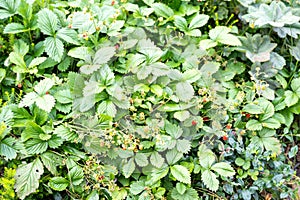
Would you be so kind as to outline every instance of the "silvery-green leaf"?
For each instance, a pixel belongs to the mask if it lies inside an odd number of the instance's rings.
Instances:
[[[37,98],[36,100],[36,104],[40,109],[44,110],[49,113],[55,105],[55,98],[51,95],[47,94]]]
[[[46,94],[54,85],[55,83],[52,79],[48,78],[44,78],[46,79],[41,80],[34,88],[35,91],[40,95]]]
[[[64,50],[64,46],[61,40],[57,38],[51,37],[47,37],[44,42],[44,45],[46,53],[50,56],[49,57],[58,62],[60,62],[63,56]]]
[[[29,93],[24,96],[19,104],[19,107],[28,107],[32,105],[38,97],[38,93],[37,95],[35,92],[31,92]]]
[[[36,190],[39,186],[39,180],[41,176],[44,172],[43,165],[39,159],[40,158],[36,158],[33,162],[26,164],[20,165],[17,169],[15,177],[16,182],[14,187],[16,191],[19,198],[23,199],[30,194],[36,191]]]
[[[186,82],[180,82],[176,84],[176,94],[178,98],[182,101],[186,102],[192,99],[194,95],[194,90],[191,84],[185,81]]]
[[[96,51],[95,56],[93,62],[93,64],[98,65],[104,64],[108,62],[115,54],[115,48],[113,47],[104,47],[100,48],[100,49]]]
[[[201,179],[207,188],[213,191],[217,191],[219,187],[219,181],[218,181],[216,176],[213,172],[208,169],[207,169],[202,172]]]
[[[52,11],[47,8],[45,8],[40,11],[39,10],[38,17],[38,26],[44,34],[52,36],[54,36],[55,33],[58,28],[57,26],[58,22],[58,18],[57,17]]]

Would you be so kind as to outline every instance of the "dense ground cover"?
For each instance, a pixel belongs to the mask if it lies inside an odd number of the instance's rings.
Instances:
[[[300,78],[299,66],[300,54],[300,5],[298,1],[238,0],[231,1],[155,0],[82,0],[70,1],[0,0],[0,158],[0,199],[117,199],[172,199],[179,200],[212,199],[298,199],[300,160],[299,148]]]

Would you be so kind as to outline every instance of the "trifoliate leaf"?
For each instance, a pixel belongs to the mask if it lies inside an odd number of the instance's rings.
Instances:
[[[37,14],[38,16],[38,21],[37,19],[38,25],[38,26],[44,34],[52,36],[54,36],[57,29],[58,29],[57,25],[58,23],[58,19],[56,15],[53,12],[46,8],[44,8]]]
[[[48,94],[47,94],[40,97],[36,98],[36,104],[40,109],[44,110],[49,113],[55,105],[55,99],[52,95]]]
[[[36,190],[39,186],[39,180],[44,171],[43,166],[39,158],[36,158],[33,162],[19,166],[17,169],[15,177],[16,181],[15,186],[14,186],[18,196],[21,199],[23,199],[30,194],[36,191]]]
[[[83,94],[85,97],[94,95],[102,92],[105,88],[105,86],[101,86],[98,82],[94,81],[89,81],[88,83],[87,81],[83,90]]]
[[[225,162],[221,162],[214,164],[211,168],[211,170],[213,170],[219,174],[219,175],[224,176],[226,177],[235,175],[235,173],[234,169],[230,166],[231,165]]]
[[[170,167],[171,173],[177,180],[183,183],[190,184],[191,184],[191,177],[190,173],[187,168],[181,165],[175,165]]]
[[[280,154],[281,152],[281,146],[280,142],[277,138],[273,137],[276,133],[276,132],[277,131],[273,130],[267,128],[265,128],[259,132],[259,136],[254,136],[256,137],[251,138],[251,144],[259,146],[263,149],[264,148],[269,151],[271,151],[277,154]]]
[[[108,65],[104,65],[104,67],[103,65],[99,71],[100,73],[98,74],[99,78],[100,79],[102,84],[107,86],[111,85],[115,83],[115,77],[113,72]]]
[[[135,64],[136,64],[144,60],[146,60],[145,55],[147,58],[147,60],[149,64],[157,62],[162,55],[163,53],[163,51],[159,48],[149,39],[143,39],[141,40],[140,40],[137,46],[137,50],[143,54],[145,54],[140,56],[140,55],[135,58],[137,56],[134,56]]]
[[[218,181],[216,176],[213,172],[208,169],[207,169],[202,172],[201,179],[208,189],[212,191],[217,191],[219,187],[219,181]]]
[[[33,138],[35,139],[39,139],[39,135],[41,134],[45,134],[45,133],[41,127],[35,123],[31,121],[27,123],[26,126],[25,130],[22,132],[21,137],[22,141],[24,142],[28,140]]]

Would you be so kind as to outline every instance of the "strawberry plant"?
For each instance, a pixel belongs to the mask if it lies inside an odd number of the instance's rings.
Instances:
[[[196,1],[114,0],[68,1],[0,0],[0,147],[0,197],[4,199],[149,199],[281,199],[299,199],[299,159],[299,116],[300,110],[299,35],[300,7],[296,1]]]

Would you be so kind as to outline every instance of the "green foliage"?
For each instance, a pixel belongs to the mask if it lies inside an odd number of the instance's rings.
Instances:
[[[0,0],[0,97],[0,172],[0,199],[7,199],[165,199],[267,199],[271,196],[275,199],[297,199],[298,175],[298,153],[300,100],[299,47],[299,24],[300,18],[299,5],[293,1],[254,1],[250,0],[228,1],[173,1],[165,0],[121,1],[117,0],[69,1]]]
[[[0,195],[1,199],[15,199],[16,197],[16,195],[14,191],[14,187],[15,181],[14,177],[16,172],[16,170],[12,168],[7,168],[5,167],[2,175],[3,175],[0,179],[0,186],[1,190],[0,191]]]

